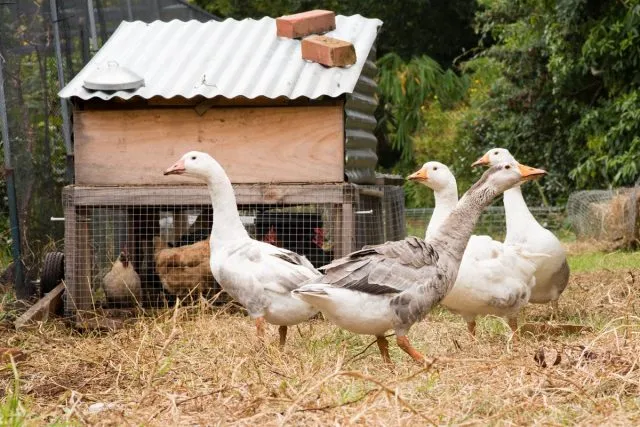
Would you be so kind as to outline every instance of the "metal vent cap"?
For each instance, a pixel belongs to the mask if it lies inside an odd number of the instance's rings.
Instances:
[[[109,91],[128,90],[136,90],[144,85],[144,79],[125,67],[121,67],[116,61],[107,61],[106,66],[103,63],[84,80],[83,87],[89,90]]]

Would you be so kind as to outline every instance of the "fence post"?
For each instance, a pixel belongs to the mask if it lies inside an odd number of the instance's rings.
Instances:
[[[25,285],[23,267],[21,256],[21,242],[14,177],[11,154],[11,146],[9,136],[9,127],[4,88],[4,75],[3,71],[4,63],[4,58],[0,54],[0,120],[2,123],[2,139],[4,143],[4,171],[6,180],[9,209],[11,234],[12,238],[12,252],[15,271],[14,282],[17,299],[23,299],[31,296],[29,290]]]

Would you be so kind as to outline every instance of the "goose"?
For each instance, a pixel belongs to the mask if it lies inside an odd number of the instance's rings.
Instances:
[[[258,338],[264,340],[265,322],[279,326],[280,347],[284,347],[288,327],[302,322],[317,314],[318,310],[308,303],[292,297],[290,292],[307,280],[320,278],[321,274],[306,258],[295,253],[251,238],[243,226],[237,208],[235,196],[231,182],[221,165],[207,153],[192,151],[185,154],[174,164],[165,171],[163,175],[184,175],[194,177],[206,182],[210,193],[213,210],[213,222],[210,240],[210,265],[213,276],[223,289],[246,309],[249,315],[255,322]]]
[[[529,302],[538,304],[551,303],[554,313],[558,313],[558,300],[568,283],[570,272],[564,247],[553,233],[542,226],[530,212],[523,197],[521,189],[518,185],[504,192],[503,202],[505,210],[506,222],[506,229],[505,244],[521,244],[527,251],[548,254],[547,258],[540,258],[536,260],[535,285],[531,292]],[[501,148],[495,148],[490,150],[471,166],[485,165],[490,166],[506,161],[516,161],[507,149]]]
[[[458,201],[458,196],[457,183],[455,178],[448,167],[440,162],[432,161],[424,164],[422,168],[407,177],[408,180],[414,181],[425,185],[434,191],[435,207],[425,233],[425,239],[431,237],[444,221],[455,207]],[[472,256],[477,259],[497,258],[502,251],[502,243],[493,239],[489,236],[483,235],[472,235],[465,250],[465,256]]]
[[[475,337],[476,325],[476,316],[481,315],[491,315],[505,317],[514,334],[517,330],[517,318],[520,308],[527,303],[534,285],[535,259],[547,255],[530,253],[517,246],[499,243],[488,236],[471,236],[462,259],[454,286],[440,303],[448,309],[462,316],[466,323],[470,334]],[[432,161],[424,164],[421,168],[407,178],[426,186],[434,191],[435,209],[427,228],[427,239],[442,225],[457,203],[458,197],[456,178],[447,166],[439,162]]]
[[[426,240],[413,236],[401,240],[362,248],[321,268],[325,275],[292,291],[294,296],[320,309],[326,318],[338,326],[351,332],[376,336],[379,349],[384,362],[391,364],[385,332],[391,329],[395,332],[397,345],[413,359],[420,363],[424,362],[424,356],[412,346],[407,336],[410,327],[416,322],[424,318],[434,304],[438,303],[449,291],[454,284],[463,253],[476,223],[482,211],[496,196],[517,183],[544,175],[545,171],[520,165],[515,162],[508,162],[492,167],[469,189],[433,236]]]

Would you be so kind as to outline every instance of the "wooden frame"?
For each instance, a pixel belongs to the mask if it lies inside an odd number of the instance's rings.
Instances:
[[[210,195],[206,186],[137,186],[109,187],[68,186],[63,189],[65,220],[65,264],[67,295],[65,310],[70,314],[77,314],[94,309],[91,278],[86,275],[91,269],[92,254],[90,229],[88,225],[90,209],[94,207],[109,206],[192,206],[211,205]],[[359,199],[359,186],[347,183],[338,184],[233,184],[238,205],[299,205],[320,203],[334,206],[331,210],[331,233],[334,237],[334,257],[341,257],[357,249],[356,244],[356,216],[354,211]]]
[[[93,297],[90,280],[83,276],[83,272],[91,271],[92,249],[89,240],[88,213],[86,207],[77,207],[70,205],[65,205],[64,209],[65,219],[65,287],[67,288],[65,306],[65,312],[78,312],[91,310],[94,308]]]
[[[199,205],[211,203],[210,195],[205,185],[174,186],[75,186],[68,186],[63,189],[63,197],[75,206],[126,205],[158,205],[175,204],[177,195],[181,205]],[[341,203],[347,198],[354,197],[350,194],[356,191],[357,185],[346,183],[337,184],[233,184],[237,204],[315,204],[320,200],[327,203]]]
[[[78,185],[183,185],[197,182],[192,178],[177,176],[162,176],[162,172],[183,154],[193,150],[210,153],[218,160],[234,183],[320,183],[344,181],[344,106],[340,103],[333,105],[258,107],[229,107],[203,108],[200,113],[194,108],[177,107],[136,109],[88,110],[74,110],[75,177]]]

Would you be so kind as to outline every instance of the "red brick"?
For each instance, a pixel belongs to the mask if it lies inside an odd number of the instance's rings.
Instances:
[[[303,59],[313,61],[331,67],[337,66],[341,67],[356,64],[356,53],[353,44],[349,42],[325,36],[313,35],[303,39],[301,45],[301,50]]]
[[[283,16],[276,19],[277,34],[279,37],[296,38],[301,38],[311,34],[319,34],[336,29],[335,18],[335,12],[326,10],[313,10],[296,14]]]

